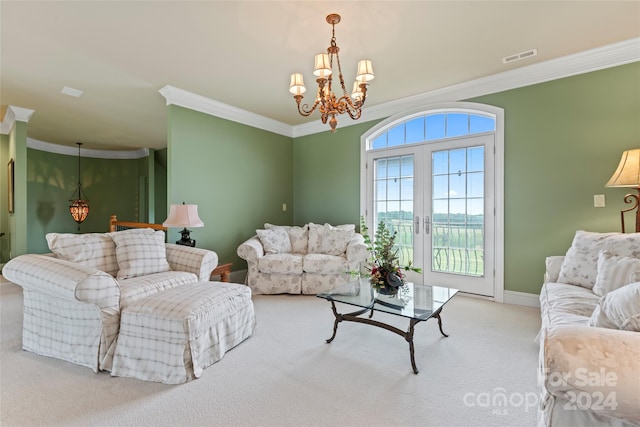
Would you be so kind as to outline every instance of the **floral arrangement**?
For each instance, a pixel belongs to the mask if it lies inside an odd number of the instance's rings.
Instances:
[[[410,263],[402,268],[399,264],[398,253],[398,248],[394,246],[397,232],[391,232],[383,221],[380,221],[376,230],[374,242],[372,242],[370,237],[368,228],[363,217],[361,217],[360,226],[365,243],[371,255],[370,260],[370,264],[365,267],[370,275],[370,282],[373,288],[382,293],[394,293],[405,283],[403,270],[421,273],[421,269],[413,267]]]

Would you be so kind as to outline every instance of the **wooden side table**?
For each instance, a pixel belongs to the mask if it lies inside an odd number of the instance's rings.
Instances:
[[[229,282],[231,270],[233,264],[231,263],[225,263],[227,264],[218,265],[212,272],[210,276],[211,279],[215,276],[220,276],[220,281],[223,282]]]

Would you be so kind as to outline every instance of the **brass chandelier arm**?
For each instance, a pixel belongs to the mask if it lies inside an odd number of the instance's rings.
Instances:
[[[305,117],[310,116],[316,109],[320,103],[317,99],[311,107],[307,104],[306,103],[302,104],[303,95],[297,95],[293,97],[297,100],[296,101],[297,105],[299,114],[300,114]]]

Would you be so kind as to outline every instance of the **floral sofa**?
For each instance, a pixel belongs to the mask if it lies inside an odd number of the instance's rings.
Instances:
[[[30,254],[18,256],[7,263],[2,270],[4,278],[24,287],[23,349],[36,353],[61,359],[90,368],[95,372],[99,370],[111,370],[120,324],[121,311],[130,305],[165,290],[201,281],[208,281],[211,273],[218,263],[218,255],[213,251],[165,243],[165,232],[149,229],[133,229],[109,233],[65,234],[51,233],[46,235],[51,254],[42,255]]]
[[[545,279],[540,295],[541,317],[539,369],[539,384],[541,395],[538,425],[550,427],[561,426],[625,426],[640,425],[640,234],[596,233],[578,230],[565,256],[553,256],[546,259]]]
[[[246,283],[255,294],[315,294],[328,291],[353,279],[349,272],[358,271],[361,263],[369,256],[362,234],[356,233],[354,224],[335,226],[328,224],[321,225],[312,223],[301,226],[277,226],[266,223],[264,229],[256,230],[256,235],[241,244],[237,250],[238,256],[247,261],[248,267]]]

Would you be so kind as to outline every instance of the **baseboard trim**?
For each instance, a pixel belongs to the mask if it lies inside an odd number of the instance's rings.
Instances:
[[[539,296],[540,295],[506,290],[505,289],[504,294],[503,302],[507,304],[521,305],[531,307],[538,308],[540,307]]]

